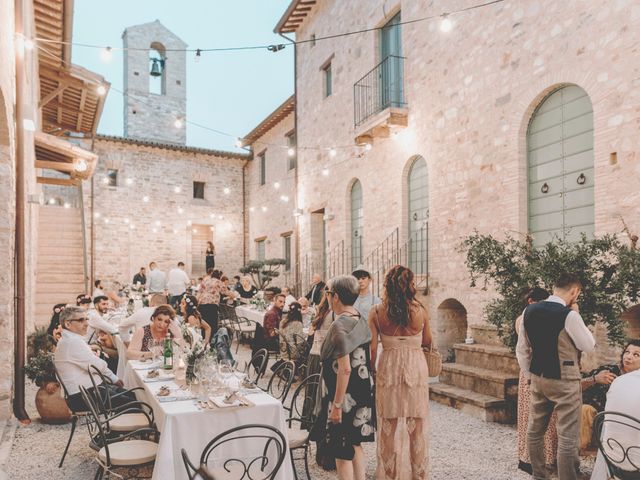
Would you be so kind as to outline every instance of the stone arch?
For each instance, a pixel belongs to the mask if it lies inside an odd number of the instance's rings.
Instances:
[[[467,335],[468,322],[467,321],[467,311],[463,304],[454,298],[448,298],[437,307],[435,327],[435,339],[438,350],[442,353],[444,360],[453,355],[453,344],[464,342]]]
[[[633,306],[627,310],[621,315],[621,319],[625,322],[625,332],[627,339],[640,339],[640,304]]]
[[[149,93],[153,94],[162,95],[166,95],[166,70],[167,66],[166,61],[166,49],[162,43],[155,41],[151,43],[149,50],[149,62],[150,60],[149,68],[159,67],[161,75],[156,77],[149,75]]]

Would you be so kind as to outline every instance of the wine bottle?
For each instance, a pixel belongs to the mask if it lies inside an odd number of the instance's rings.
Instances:
[[[173,349],[171,336],[168,332],[164,341],[163,356],[163,368],[167,370],[173,369]]]

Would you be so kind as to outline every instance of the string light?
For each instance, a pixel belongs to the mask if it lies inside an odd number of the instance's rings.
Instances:
[[[238,137],[237,137],[235,142],[235,146],[238,148],[242,148],[243,147],[243,143],[241,139]]]
[[[134,224],[130,224],[129,228],[132,230],[136,229],[135,228],[135,225]]]
[[[254,207],[250,207],[249,210],[250,212],[254,212],[255,210],[255,208]]]
[[[78,172],[84,172],[86,171],[88,167],[87,163],[84,159],[80,159],[74,166],[74,169]]]
[[[101,50],[100,56],[103,62],[109,62],[111,61],[113,56],[112,51],[112,47],[107,46]]]
[[[64,203],[64,208],[67,209],[71,208],[70,207],[70,204],[67,202]]]
[[[178,214],[180,214],[184,213],[184,209],[182,207],[178,207],[177,212],[178,210]]]
[[[105,186],[106,185],[109,183],[109,179],[108,177],[104,177],[102,180],[102,182]]]
[[[212,213],[208,216],[210,216],[210,218],[214,219],[215,217],[215,213]]]
[[[440,27],[440,31],[444,33],[446,33],[450,32],[453,26],[453,24],[450,18],[448,18],[448,14],[443,14],[441,18]]]
[[[173,231],[174,234],[177,234],[178,232],[178,230],[174,228]]]
[[[227,187],[226,186],[223,190],[223,192],[226,196],[227,195],[230,193],[230,189]]]
[[[153,233],[157,233],[159,231],[155,228],[153,228],[152,231]]]
[[[290,157],[293,157],[295,154],[296,153],[294,148],[290,147],[289,147],[287,152]]]
[[[197,229],[193,228],[195,229],[192,229],[192,233],[197,234],[198,233]]]
[[[142,200],[144,201],[142,202],[148,203],[149,201],[149,197],[145,195],[146,196],[143,196]]]
[[[265,212],[269,209],[265,206],[262,206],[261,208],[262,212]]]
[[[107,90],[105,86],[103,85],[99,85],[96,90],[96,91],[99,96],[103,96],[106,94]]]
[[[105,224],[107,224],[111,221],[107,218],[105,218],[104,221]]]
[[[199,49],[196,50],[195,58],[196,59],[194,59],[196,63],[199,63],[201,58],[201,50]]]
[[[324,168],[322,171],[322,175],[324,176],[328,176],[329,174],[329,170],[328,168]]]
[[[337,153],[336,149],[332,147],[332,148],[329,149],[329,153],[330,157],[334,157],[338,154]]]
[[[54,205],[56,202],[55,198],[50,198],[48,202],[49,205]],[[98,215],[99,217],[99,214],[95,214]]]
[[[101,217],[101,213],[99,212],[95,212],[94,215],[95,218],[99,218]],[[51,200],[53,200],[52,198]],[[51,204],[51,201],[50,202]]]
[[[283,195],[279,198],[284,202],[288,202],[289,201],[289,197],[285,195]]]
[[[191,226],[192,224],[192,220],[188,220],[187,222],[187,226]]]
[[[177,186],[175,187],[174,188],[174,192],[176,193],[180,193],[181,191],[181,187]]]
[[[280,184],[279,182],[275,182],[273,185],[275,189],[279,189],[281,185]]]
[[[366,143],[364,147],[366,151],[370,151],[372,148],[372,144],[370,143]]]
[[[175,128],[181,129],[183,127],[183,123],[182,119],[178,118],[176,120],[175,118],[174,124]]]
[[[161,221],[157,220],[156,219],[155,224],[156,226],[160,227],[161,225]]]
[[[130,221],[129,218],[124,218],[124,220],[123,220],[125,224],[129,224]]]
[[[133,184],[133,178],[130,177],[125,180],[125,183],[130,186],[131,185]]]

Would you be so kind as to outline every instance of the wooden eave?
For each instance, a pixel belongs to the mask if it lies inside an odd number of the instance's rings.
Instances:
[[[295,97],[293,94],[257,126],[247,135],[242,138],[243,146],[251,145],[273,128],[295,110]]]
[[[309,13],[317,2],[317,0],[293,0],[279,21],[274,30],[277,33],[295,33],[298,27],[302,24]]]
[[[36,155],[35,168],[53,170],[70,175],[68,180],[75,180],[79,181],[90,178],[93,174],[98,159],[97,155],[58,137],[41,132],[35,132],[35,149]],[[55,180],[52,184],[60,185],[57,179],[51,179],[48,177],[38,176],[38,183],[52,183],[47,180]],[[84,161],[87,166],[86,170],[82,172],[76,171],[76,166],[79,161]],[[77,184],[77,182],[67,184]]]

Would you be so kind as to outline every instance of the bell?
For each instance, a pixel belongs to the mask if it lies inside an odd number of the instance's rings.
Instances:
[[[162,60],[154,58],[152,58],[152,65],[151,69],[150,74],[153,77],[158,77],[162,76],[162,70],[161,72],[162,64]]]

